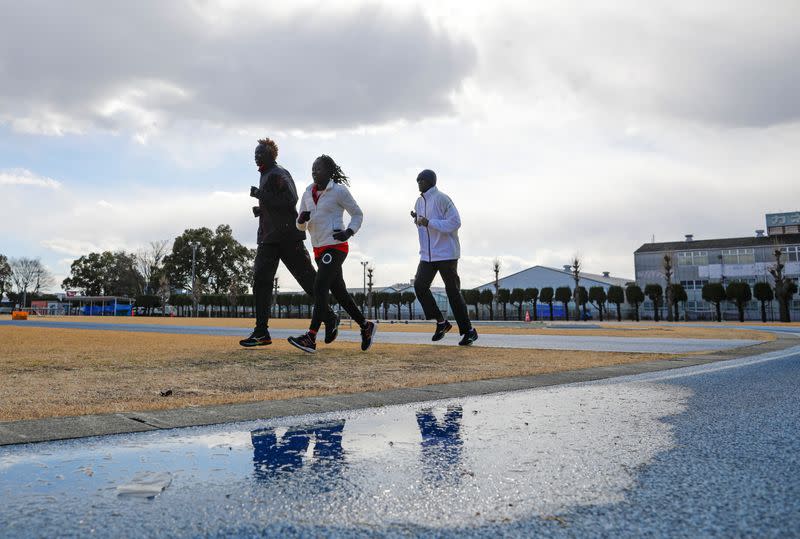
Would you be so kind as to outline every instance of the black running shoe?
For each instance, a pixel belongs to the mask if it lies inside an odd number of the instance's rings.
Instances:
[[[297,337],[289,337],[288,342],[292,345],[308,353],[315,353],[316,349],[316,345],[315,338],[308,333],[307,333]]]
[[[461,340],[458,344],[462,346],[468,346],[473,344],[478,338],[478,334],[476,330],[472,328],[463,336]]]
[[[247,338],[239,341],[239,344],[244,347],[254,347],[259,346],[270,345],[272,342],[269,332],[267,331],[254,330],[252,334]]]
[[[447,333],[452,329],[452,325],[446,320],[442,323],[437,323],[435,332],[432,337],[431,341],[438,341],[442,339],[445,335]]]
[[[327,345],[331,343],[336,339],[338,335],[338,330],[340,322],[340,318],[337,314],[333,314],[333,318],[325,323],[325,337],[324,341]]]
[[[375,333],[377,332],[377,324],[371,321],[367,321],[366,326],[361,329],[361,351],[367,351],[371,347]]]

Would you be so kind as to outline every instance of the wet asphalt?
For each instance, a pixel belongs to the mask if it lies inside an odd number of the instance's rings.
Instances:
[[[475,397],[337,413],[0,448],[0,537],[199,537],[412,537],[800,537],[800,346],[760,356],[616,379]]]

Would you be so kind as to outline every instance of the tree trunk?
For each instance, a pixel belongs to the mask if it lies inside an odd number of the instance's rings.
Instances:
[[[616,303],[617,317],[617,321],[620,322],[621,322],[621,311],[620,304],[618,303]]]
[[[600,322],[602,322],[604,321],[603,314],[603,308],[601,304],[599,307],[599,312]]]
[[[737,304],[737,306],[739,313],[739,322],[744,322],[744,304]]]
[[[654,321],[659,323],[660,319],[660,305],[656,302],[658,301],[654,301]]]
[[[718,302],[714,305],[716,306],[717,322],[721,322],[721,311],[720,302]]]
[[[551,303],[548,303],[549,309],[549,320],[552,321],[554,320],[552,305],[552,301]]]
[[[537,309],[537,302],[535,299],[532,303],[532,307],[533,311],[532,316],[534,321],[536,321],[538,320]]]
[[[762,301],[761,304],[761,313],[762,323],[766,323],[767,322],[766,311],[766,302]]]
[[[776,285],[776,293],[775,295],[779,305],[779,318],[780,322],[790,322],[790,317],[789,302],[783,295],[783,291],[781,290],[779,291]]]
[[[565,320],[568,321],[569,321],[569,312],[568,305],[570,305],[566,302],[562,305],[564,305],[564,310]]]
[[[638,322],[640,321],[639,306],[639,304],[637,303],[634,308],[635,308],[635,321]]]

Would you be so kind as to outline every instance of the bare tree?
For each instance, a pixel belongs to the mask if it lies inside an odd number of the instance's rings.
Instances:
[[[575,283],[575,287],[573,291],[573,298],[576,308],[576,320],[582,320],[580,309],[579,287],[581,263],[579,255],[575,254],[570,266],[571,270],[571,273]]]
[[[162,310],[162,316],[166,315],[167,306],[171,295],[170,286],[169,282],[166,276],[162,275],[159,280],[158,296],[161,302]]]
[[[666,253],[663,258],[663,267],[666,284],[665,290],[666,292],[667,318],[669,322],[674,321],[672,305],[673,307],[673,292],[672,281],[671,281],[673,273],[673,263],[674,255],[671,253]]]
[[[499,273],[501,266],[501,261],[496,257],[493,261],[493,271],[495,276],[494,285],[495,290],[494,293],[494,298],[497,303],[496,306],[499,312],[499,295],[500,297],[499,288]]]
[[[145,283],[145,293],[150,293],[151,286],[153,278],[162,267],[164,259],[168,253],[168,240],[159,240],[150,242],[149,247],[138,250],[135,256],[136,269],[143,276]]]
[[[24,307],[27,302],[27,294],[30,289],[33,293],[37,293],[42,289],[51,287],[54,283],[53,277],[50,273],[44,266],[39,259],[20,258],[18,259],[11,259],[10,263],[11,273],[11,280],[16,288],[18,293],[22,295],[22,306]]]
[[[782,253],[780,249],[775,249],[774,256],[776,261],[775,265],[768,269],[774,280],[774,297],[778,300],[779,308],[779,318],[781,322],[791,322],[790,311],[790,301],[796,290],[796,286],[791,278],[787,278],[784,271],[785,267],[781,260]]]

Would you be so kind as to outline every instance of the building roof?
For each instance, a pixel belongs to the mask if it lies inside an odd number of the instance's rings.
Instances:
[[[69,297],[65,296],[61,301],[66,302],[112,302],[116,301],[129,302],[133,302],[133,298],[122,296],[75,296]]]
[[[593,281],[600,285],[613,285],[624,286],[628,283],[635,282],[635,279],[600,275],[585,272],[581,271],[580,275],[581,281]],[[526,273],[532,273],[543,270],[553,272],[572,277],[572,273],[563,269],[554,268],[545,266],[536,265],[512,274],[504,276],[498,279],[502,285],[502,281],[511,277],[520,276]],[[485,287],[494,285],[494,281],[475,287],[475,289],[481,289]]]
[[[779,236],[771,236],[709,239],[701,240],[665,242],[657,243],[646,243],[636,250],[634,254],[642,253],[680,251],[710,249],[722,249],[742,247],[761,247],[775,245],[800,244],[800,234],[788,234]]]

